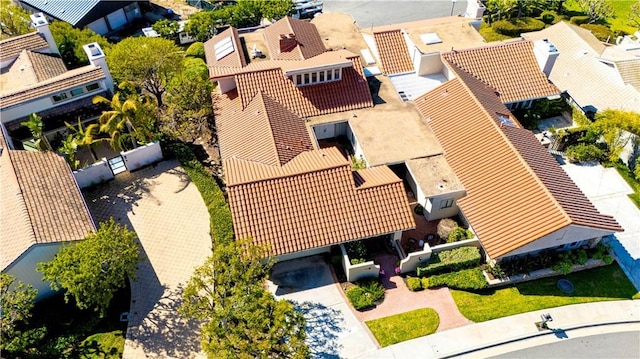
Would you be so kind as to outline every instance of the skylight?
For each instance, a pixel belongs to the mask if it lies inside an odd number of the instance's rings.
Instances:
[[[230,54],[234,52],[234,45],[230,35],[217,43],[214,47],[216,58],[216,60],[219,60]]]
[[[442,41],[437,34],[438,33],[424,33],[426,34],[421,34],[420,37],[421,41],[427,45],[442,43]]]

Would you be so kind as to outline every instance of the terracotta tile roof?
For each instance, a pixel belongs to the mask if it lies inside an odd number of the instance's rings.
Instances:
[[[451,51],[443,54],[443,58],[485,82],[500,92],[500,98],[505,103],[521,101],[545,97],[559,94],[561,91],[547,79],[545,74],[540,70],[533,52],[533,41],[514,41],[472,49]]]
[[[23,50],[17,58],[11,65],[5,75],[5,80],[2,88],[2,92],[10,92],[18,89],[37,84],[39,82],[64,74],[67,70],[62,59],[57,55],[39,53],[28,50]]]
[[[338,81],[298,87],[290,80],[284,76],[282,70],[275,69],[239,74],[235,78],[242,107],[246,107],[260,90],[299,116],[306,117],[351,110],[366,107],[371,107],[373,103],[370,91],[359,62],[359,57],[349,58],[355,66],[342,69],[342,78]]]
[[[414,228],[415,224],[401,180],[387,167],[383,166],[355,172],[351,171],[350,165],[336,148],[304,152],[280,168],[237,159],[224,160],[228,178],[245,177],[247,173],[253,173],[257,179],[249,182],[228,181],[229,202],[233,217],[234,231],[237,238],[251,237],[257,244],[268,245],[273,255],[279,255]]]
[[[414,67],[410,57],[407,45],[401,30],[393,30],[374,33],[374,39],[383,69],[385,74],[393,74],[397,73],[410,72],[414,71]]]
[[[311,58],[327,51],[315,25],[307,21],[299,20],[289,17],[285,17],[266,28],[264,31],[265,40],[269,49],[272,59],[285,60],[302,60]],[[288,46],[284,51],[280,51],[280,35],[295,35],[292,46]]]
[[[59,56],[50,54],[45,54],[37,53],[32,51],[28,51],[27,53],[32,64],[34,70],[39,82],[64,74],[67,70],[63,60]]]
[[[310,137],[303,120],[292,112],[260,91],[244,110],[236,109],[227,109],[220,116],[216,116],[216,123],[222,157],[226,159],[233,157],[259,162],[270,165],[283,165],[302,152],[312,149]]]
[[[236,28],[230,27],[230,28],[215,36],[204,43],[205,55],[206,62],[210,68],[213,66],[224,69],[227,68],[241,68],[247,65],[246,61],[239,37],[238,32]],[[227,41],[225,40],[230,37],[234,47],[234,50],[229,55],[225,56],[218,60],[215,53],[215,46],[222,41]]]
[[[467,196],[457,202],[473,227],[490,257],[499,258],[540,238],[572,224],[607,230],[613,232],[621,229],[612,218],[600,214],[558,165],[552,165],[553,159],[537,142],[532,133],[521,129],[516,120],[512,125],[500,125],[499,114],[496,120],[495,110],[499,107],[494,103],[483,104],[486,99],[496,97],[485,84],[471,76],[459,77],[444,84],[416,100],[416,105],[434,131],[445,152],[445,157],[465,187]],[[532,150],[534,141],[539,148]],[[486,94],[482,97],[476,97],[482,92]]]
[[[0,61],[4,61],[17,56],[24,50],[35,50],[48,49],[49,46],[44,37],[37,32],[31,33],[13,37],[0,42]]]
[[[615,65],[622,78],[624,82],[633,86],[640,92],[640,58],[636,59],[617,61]]]
[[[88,65],[77,69],[66,72],[60,75],[35,84],[10,91],[0,93],[0,108],[4,109],[26,101],[49,95],[68,89],[94,81],[103,80],[105,76],[101,68],[92,65]]]
[[[51,243],[83,239],[91,231],[95,231],[95,226],[70,169],[62,157],[51,152],[46,153],[9,150],[5,147],[0,155],[1,179],[0,189],[2,196],[0,238],[3,250],[1,264],[3,270],[12,263],[25,251],[34,244]]]

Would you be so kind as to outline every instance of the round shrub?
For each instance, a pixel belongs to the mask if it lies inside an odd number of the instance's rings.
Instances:
[[[346,293],[347,297],[352,305],[357,310],[365,309],[373,305],[373,301],[367,296],[365,291],[361,288],[356,286],[349,289]]]
[[[579,25],[585,24],[589,22],[590,18],[589,16],[574,16],[570,18],[570,21],[572,24]]]
[[[449,218],[443,218],[445,219],[441,219],[437,226],[437,233],[440,238],[444,240],[448,239],[448,238],[450,234],[454,229],[458,227],[458,224],[453,220]]]
[[[186,51],[185,54],[186,57],[193,57],[200,58],[204,60],[205,60],[205,56],[204,45],[202,42],[195,42],[189,46]]]
[[[598,40],[605,42],[614,38],[614,34],[607,26],[598,24],[583,24],[579,27],[589,30]]]
[[[414,207],[414,213],[418,215],[423,215],[424,213],[424,207],[422,205],[418,204]]]
[[[421,278],[421,280],[422,288],[425,289],[429,288],[429,279],[428,277],[425,277]]]
[[[355,283],[354,286],[347,290],[346,295],[350,302],[356,310],[362,310],[374,306],[375,303],[383,299],[385,290],[383,286],[376,280],[372,279],[373,280],[365,280]]]
[[[567,147],[565,152],[566,156],[571,160],[576,162],[580,162],[598,160],[604,158],[604,152],[594,144],[578,144]]]
[[[409,277],[408,279],[407,277],[407,284],[408,288],[412,291],[418,291],[423,289],[422,284],[422,282],[420,278],[413,277]]]
[[[472,238],[473,237],[473,233],[467,229],[460,227],[456,227],[450,232],[448,237],[447,238],[447,242],[450,243]]]
[[[545,23],[540,20],[532,18],[525,17],[518,20],[519,19],[500,20],[495,22],[492,27],[493,27],[494,31],[506,36],[517,37],[522,33],[541,30],[545,28]]]
[[[544,22],[546,24],[553,24],[555,21],[557,14],[553,11],[545,10],[547,11],[543,11],[540,17],[540,20]]]

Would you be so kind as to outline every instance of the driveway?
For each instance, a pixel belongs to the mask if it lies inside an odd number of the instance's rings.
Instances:
[[[145,261],[138,266],[137,279],[131,283],[131,301],[128,327],[123,358],[184,358],[205,357],[199,353],[198,323],[186,320],[178,314],[177,309],[181,302],[182,289],[190,277],[195,267],[202,264],[211,252],[211,241],[209,233],[209,215],[198,190],[174,159],[131,173],[126,172],[118,175],[113,181],[82,192],[96,222],[104,221],[111,216],[120,223],[125,224],[137,233]]]
[[[568,163],[562,166],[566,172],[578,186],[602,213],[614,216],[620,225],[624,228],[624,232],[615,234],[611,242],[619,263],[635,286],[640,289],[640,240],[640,211],[627,195],[634,192],[614,168],[605,168],[600,165],[579,165]]]
[[[311,349],[313,358],[346,358],[367,357],[376,352],[376,344],[363,324],[357,320],[341,292],[341,288],[335,283],[328,264],[324,260],[322,256],[314,256],[277,263],[274,267],[268,282],[269,289],[279,299],[286,299],[293,302],[296,307],[303,313],[307,321],[307,342]]]

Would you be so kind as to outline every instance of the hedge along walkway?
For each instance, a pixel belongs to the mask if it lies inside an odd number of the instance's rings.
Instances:
[[[437,312],[440,318],[440,324],[437,330],[438,332],[463,326],[474,323],[462,315],[458,309],[448,288],[444,287],[416,292],[410,291],[401,276],[394,274],[396,257],[392,255],[384,255],[376,258],[376,263],[379,263],[385,274],[381,276],[381,280],[386,289],[384,301],[375,308],[361,312],[354,310],[356,316],[360,321],[364,322],[418,309],[425,308],[432,308]]]

